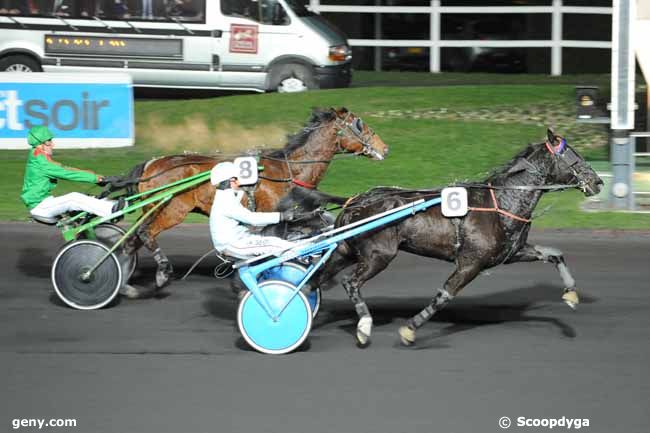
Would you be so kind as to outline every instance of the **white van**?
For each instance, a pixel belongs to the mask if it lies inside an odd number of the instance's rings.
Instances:
[[[0,71],[93,72],[127,71],[131,75],[135,86],[151,87],[198,88],[265,91],[296,91],[321,88],[347,87],[351,79],[351,50],[344,35],[324,19],[304,8],[305,0],[0,0]]]

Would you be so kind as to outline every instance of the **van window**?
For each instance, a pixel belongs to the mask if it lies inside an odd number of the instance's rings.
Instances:
[[[286,0],[286,2],[296,15],[300,17],[304,17],[316,15],[308,9],[309,4],[309,0]]]
[[[277,0],[221,0],[221,10],[224,15],[229,16],[245,18],[264,24],[273,25],[290,25],[290,19],[283,7]]]
[[[180,20],[186,22],[204,22],[205,12],[205,0],[0,0],[0,15],[45,16],[57,16],[63,18],[87,18],[98,17],[102,19],[119,20],[145,20],[168,21]]]

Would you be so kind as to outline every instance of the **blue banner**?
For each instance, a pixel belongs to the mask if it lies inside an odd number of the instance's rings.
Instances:
[[[47,126],[53,133],[57,142],[63,147],[112,147],[132,145],[134,136],[133,115],[133,94],[130,79],[127,75],[44,74],[34,73],[28,74],[6,73],[0,77],[0,148],[27,148],[26,140],[27,132],[32,126],[41,125]]]

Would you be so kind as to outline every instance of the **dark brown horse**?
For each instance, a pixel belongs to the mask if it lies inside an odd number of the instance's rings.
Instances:
[[[344,278],[342,284],[354,305],[360,320],[357,326],[357,341],[361,346],[369,343],[372,326],[372,316],[360,292],[362,285],[387,267],[399,250],[456,263],[456,269],[437,292],[429,305],[410,319],[399,331],[402,343],[408,345],[415,342],[416,330],[452,299],[483,270],[497,265],[541,260],[555,264],[565,285],[564,302],[575,308],[578,302],[574,280],[565,263],[562,252],[554,248],[528,244],[527,239],[533,211],[544,191],[573,187],[580,188],[588,196],[599,192],[602,182],[590,166],[560,137],[548,130],[548,142],[530,145],[505,166],[480,183],[463,185],[468,191],[469,213],[461,218],[447,218],[442,215],[440,207],[436,206],[380,229],[352,238],[341,244],[314,281],[320,285],[349,265],[354,265],[352,272]],[[375,188],[354,198],[337,218],[336,226],[341,226],[422,198],[431,198],[439,195],[441,190],[408,190],[397,188]]]
[[[332,109],[325,110],[314,109],[305,127],[290,138],[284,149],[265,152],[259,155],[260,164],[264,167],[254,191],[249,197],[253,198],[255,211],[274,211],[282,198],[294,187],[315,188],[323,178],[330,162],[336,154],[343,153],[362,155],[381,161],[388,153],[388,147],[376,133],[355,114],[344,108]],[[128,243],[129,252],[134,252],[144,244],[152,253],[157,263],[156,287],[160,288],[167,284],[173,269],[168,259],[157,244],[158,235],[182,222],[190,212],[194,212],[209,215],[216,189],[208,182],[176,196],[141,227],[137,234]],[[164,157],[146,162],[139,178],[147,180],[138,184],[138,190],[142,192],[209,170],[217,163],[231,158],[216,156],[181,155]],[[249,199],[245,198],[244,206],[248,204]]]

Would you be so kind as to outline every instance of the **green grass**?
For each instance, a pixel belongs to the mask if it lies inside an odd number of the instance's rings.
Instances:
[[[507,161],[527,144],[545,138],[545,127],[541,124],[515,122],[506,124],[483,120],[458,120],[379,117],[378,113],[390,110],[421,110],[446,108],[456,110],[526,108],[533,102],[538,104],[563,102],[572,108],[575,96],[574,85],[566,81],[531,84],[522,80],[522,84],[493,84],[416,87],[354,87],[349,89],[318,91],[301,94],[260,94],[189,100],[136,101],[136,146],[122,149],[56,150],[55,159],[65,164],[92,169],[102,174],[124,173],[136,164],[156,155],[169,154],[183,150],[217,151],[224,144],[213,137],[227,137],[226,141],[238,141],[247,131],[264,137],[265,131],[278,130],[295,133],[308,118],[311,107],[346,107],[363,118],[390,146],[390,155],[384,162],[376,162],[361,158],[337,160],[331,167],[320,187],[324,191],[341,195],[352,195],[377,185],[398,185],[406,187],[435,187],[459,180],[483,178],[487,171]],[[650,216],[619,213],[589,213],[578,210],[583,196],[576,192],[548,194],[539,209],[551,203],[553,207],[534,224],[539,227],[644,229],[650,226]],[[0,220],[27,220],[27,211],[19,200],[26,151],[0,151]],[[76,190],[93,193],[97,189],[62,181],[56,194]],[[388,79],[365,72],[359,80]],[[422,74],[421,83],[411,80],[410,84],[424,84],[436,75]],[[593,155],[605,155],[602,150],[595,149]],[[206,221],[196,216],[188,221]],[[456,79],[450,73],[446,80]],[[174,130],[181,130],[180,134],[172,135]]]

